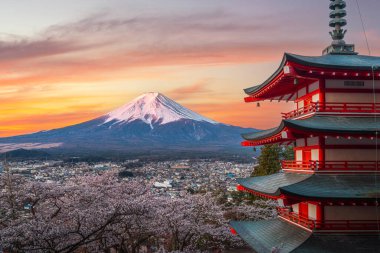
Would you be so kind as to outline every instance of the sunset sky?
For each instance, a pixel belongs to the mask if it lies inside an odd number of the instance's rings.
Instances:
[[[277,68],[285,51],[305,55],[318,55],[332,41],[329,35],[328,0],[133,0],[1,0],[0,5],[0,97],[1,103],[0,126],[0,136],[8,136],[61,127],[92,119],[126,103],[142,93],[153,91],[158,91],[195,111],[220,122],[249,127],[262,128],[272,127],[279,123],[281,111],[289,111],[291,104],[263,103],[260,108],[243,102],[244,94],[241,89],[262,83]],[[380,55],[380,0],[359,0],[373,56]],[[346,41],[355,44],[360,54],[368,54],[355,0],[347,0],[348,23]]]

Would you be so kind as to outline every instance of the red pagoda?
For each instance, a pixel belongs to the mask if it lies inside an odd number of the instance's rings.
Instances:
[[[243,135],[242,146],[257,146],[276,143],[294,146],[295,159],[291,161],[282,161],[282,170],[274,175],[238,179],[238,190],[250,193],[254,195],[278,201],[278,217],[274,220],[252,222],[242,221],[231,222],[232,230],[237,233],[257,252],[319,252],[380,252],[380,209],[378,200],[380,196],[379,158],[380,104],[380,57],[366,56],[355,53],[354,45],[346,44],[343,39],[346,31],[341,28],[346,25],[345,0],[331,0],[330,26],[335,29],[330,33],[333,39],[332,44],[324,50],[322,56],[303,56],[286,53],[277,71],[260,85],[245,89],[245,102],[257,102],[267,100],[294,102],[295,110],[283,114],[283,120],[278,127],[263,131]]]

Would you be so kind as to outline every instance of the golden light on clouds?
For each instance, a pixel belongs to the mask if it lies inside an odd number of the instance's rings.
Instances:
[[[71,10],[71,16],[52,7],[52,15],[41,15],[39,5],[18,6],[17,10],[23,12],[16,21],[12,15],[0,14],[0,28],[6,32],[0,34],[0,98],[1,102],[0,125],[0,136],[9,136],[67,126],[95,118],[124,104],[143,93],[153,91],[161,92],[185,106],[205,116],[224,123],[247,127],[262,128],[274,127],[280,120],[280,113],[290,111],[291,104],[265,103],[259,108],[243,102],[243,89],[261,83],[275,71],[285,51],[308,55],[319,55],[321,50],[330,43],[325,22],[307,19],[307,11],[301,12],[288,4],[277,1],[259,1],[260,9],[256,8],[258,1],[248,1],[243,5],[236,5],[229,1],[207,1],[171,2],[170,6],[159,1],[150,3],[154,8],[147,8],[138,1],[113,1],[105,10],[103,1],[92,0],[87,3],[75,1],[51,1],[45,4],[65,6]],[[298,6],[307,10],[312,6],[324,16],[325,11],[315,0]],[[376,42],[380,40],[379,32],[373,27],[368,27],[369,40]],[[379,52],[380,43],[372,43],[374,55]],[[361,30],[354,27],[351,36],[356,38]],[[273,15],[274,6],[282,11],[282,15]],[[299,36],[310,31],[310,26],[315,30],[308,36]],[[8,26],[16,32],[7,31]],[[299,23],[300,19],[305,20],[304,24]],[[359,51],[364,44],[358,44]]]

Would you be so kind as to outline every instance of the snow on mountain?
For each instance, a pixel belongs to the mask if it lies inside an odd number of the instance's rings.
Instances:
[[[105,119],[104,124],[115,120],[115,124],[133,122],[131,121],[140,120],[150,125],[153,130],[155,124],[162,125],[183,119],[192,120],[202,122],[206,122],[214,124],[218,124],[217,122],[202,116],[182,106],[171,99],[157,92],[150,92],[142,95],[133,100],[132,101],[105,115]]]

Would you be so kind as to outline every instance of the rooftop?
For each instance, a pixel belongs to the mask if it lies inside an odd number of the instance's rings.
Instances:
[[[294,129],[303,131],[307,131],[310,133],[339,134],[352,134],[371,135],[376,133],[380,127],[380,121],[373,117],[348,117],[320,116],[315,116],[300,120],[291,120],[293,119],[282,120],[280,126],[268,130],[260,131],[252,133],[242,134],[242,136],[245,140],[252,141],[260,140],[266,138],[270,137],[279,133],[284,130],[285,127],[290,129],[290,130]]]
[[[380,184],[376,184],[376,177],[374,174],[360,175],[326,175],[312,174],[314,175],[291,173],[281,173],[273,174],[273,175],[257,177],[253,177],[241,179],[237,179],[238,184],[248,189],[264,194],[272,196],[279,196],[282,194],[290,195],[312,199],[326,199],[346,200],[350,199],[355,200],[374,200],[380,197]]]
[[[326,234],[312,233],[306,230],[279,219],[253,222],[249,221],[230,222],[230,224],[241,237],[257,252],[306,253],[318,253],[322,252],[327,253],[336,253],[379,252],[380,244],[380,240],[378,235],[357,234]]]
[[[328,54],[321,56],[303,56],[289,53],[285,53],[283,58],[279,67],[266,81],[259,85],[253,86],[244,90],[246,94],[250,95],[260,90],[264,87],[271,83],[276,77],[282,73],[285,66],[289,63],[295,63],[304,66],[317,68],[330,69],[334,69],[362,71],[369,71],[380,69],[380,57],[361,55],[330,54]]]

